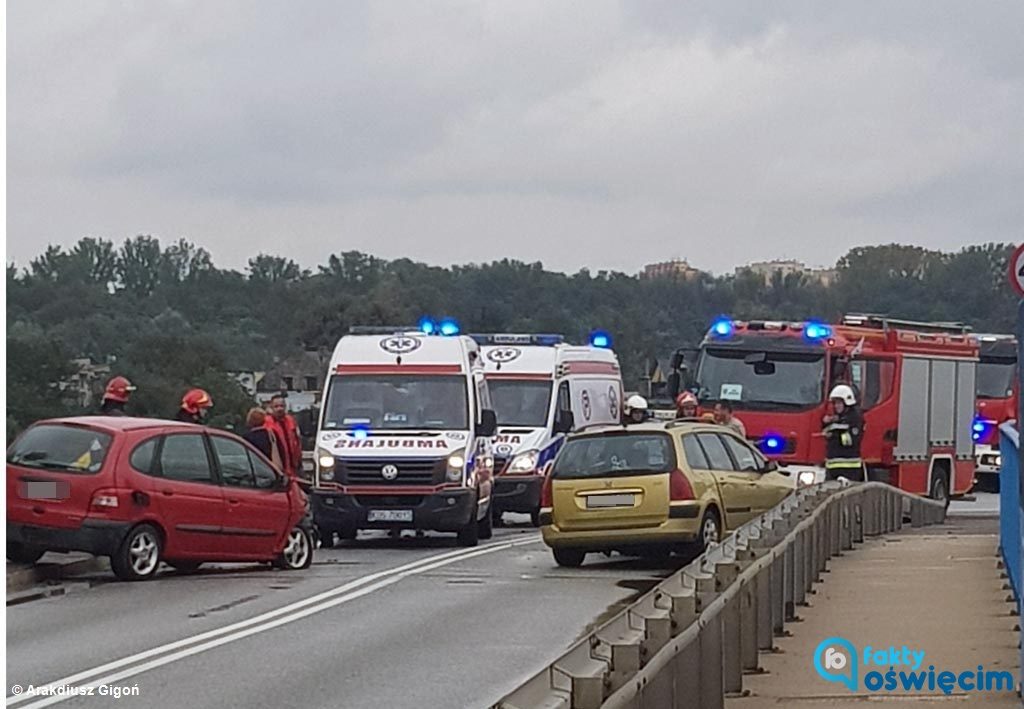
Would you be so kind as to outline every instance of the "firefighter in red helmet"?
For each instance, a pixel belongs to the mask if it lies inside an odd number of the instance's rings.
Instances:
[[[120,376],[116,376],[107,383],[100,409],[101,415],[108,416],[126,416],[125,408],[130,396],[130,393],[136,389],[126,377]]]
[[[199,424],[203,423],[206,419],[208,410],[214,405],[210,396],[204,389],[194,388],[186,392],[182,399],[180,408],[176,417],[180,421]]]

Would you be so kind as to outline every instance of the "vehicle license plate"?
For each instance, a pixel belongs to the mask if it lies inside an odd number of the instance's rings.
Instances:
[[[635,494],[612,494],[610,495],[589,495],[587,498],[587,509],[621,507],[634,507],[635,499]]]
[[[413,522],[413,510],[370,510],[368,513],[368,522]]]

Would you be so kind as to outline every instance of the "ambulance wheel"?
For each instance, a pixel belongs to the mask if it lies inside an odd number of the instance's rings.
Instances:
[[[458,532],[457,539],[458,545],[464,547],[474,547],[478,545],[480,537],[479,502],[474,505],[474,514],[471,515],[467,524]]]
[[[478,521],[478,538],[481,540],[490,540],[493,536],[493,518],[489,509],[486,514]]]

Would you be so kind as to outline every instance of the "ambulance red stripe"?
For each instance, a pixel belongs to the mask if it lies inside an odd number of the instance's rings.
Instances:
[[[334,371],[338,374],[347,374],[351,375],[362,374],[415,374],[420,375],[463,374],[462,365],[454,364],[411,364],[407,365],[387,364],[339,364]]]
[[[578,361],[570,361],[565,363],[565,371],[569,374],[604,374],[617,375],[620,369],[613,363]]]
[[[493,379],[510,380],[539,381],[552,381],[552,376],[548,374],[536,373],[495,372],[486,374],[486,378],[489,380]]]

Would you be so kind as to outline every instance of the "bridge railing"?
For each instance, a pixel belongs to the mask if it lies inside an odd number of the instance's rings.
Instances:
[[[554,662],[493,706],[498,709],[647,709],[678,706],[721,708],[727,693],[742,691],[744,671],[757,670],[760,651],[772,649],[774,636],[781,634],[826,567],[829,559],[869,537],[901,529],[907,512],[914,527],[943,522],[946,510],[942,504],[881,483],[848,484],[835,482],[801,489],[769,511],[745,525],[575,644]]]
[[[1000,426],[1000,538],[999,551],[1016,601],[1018,616],[1022,608],[1022,553],[1024,546],[1024,501],[1022,497],[1021,474],[1019,448],[1019,433],[1015,422],[1006,422]],[[1022,633],[1020,647],[1021,670],[1017,681],[1024,687],[1024,635]]]

